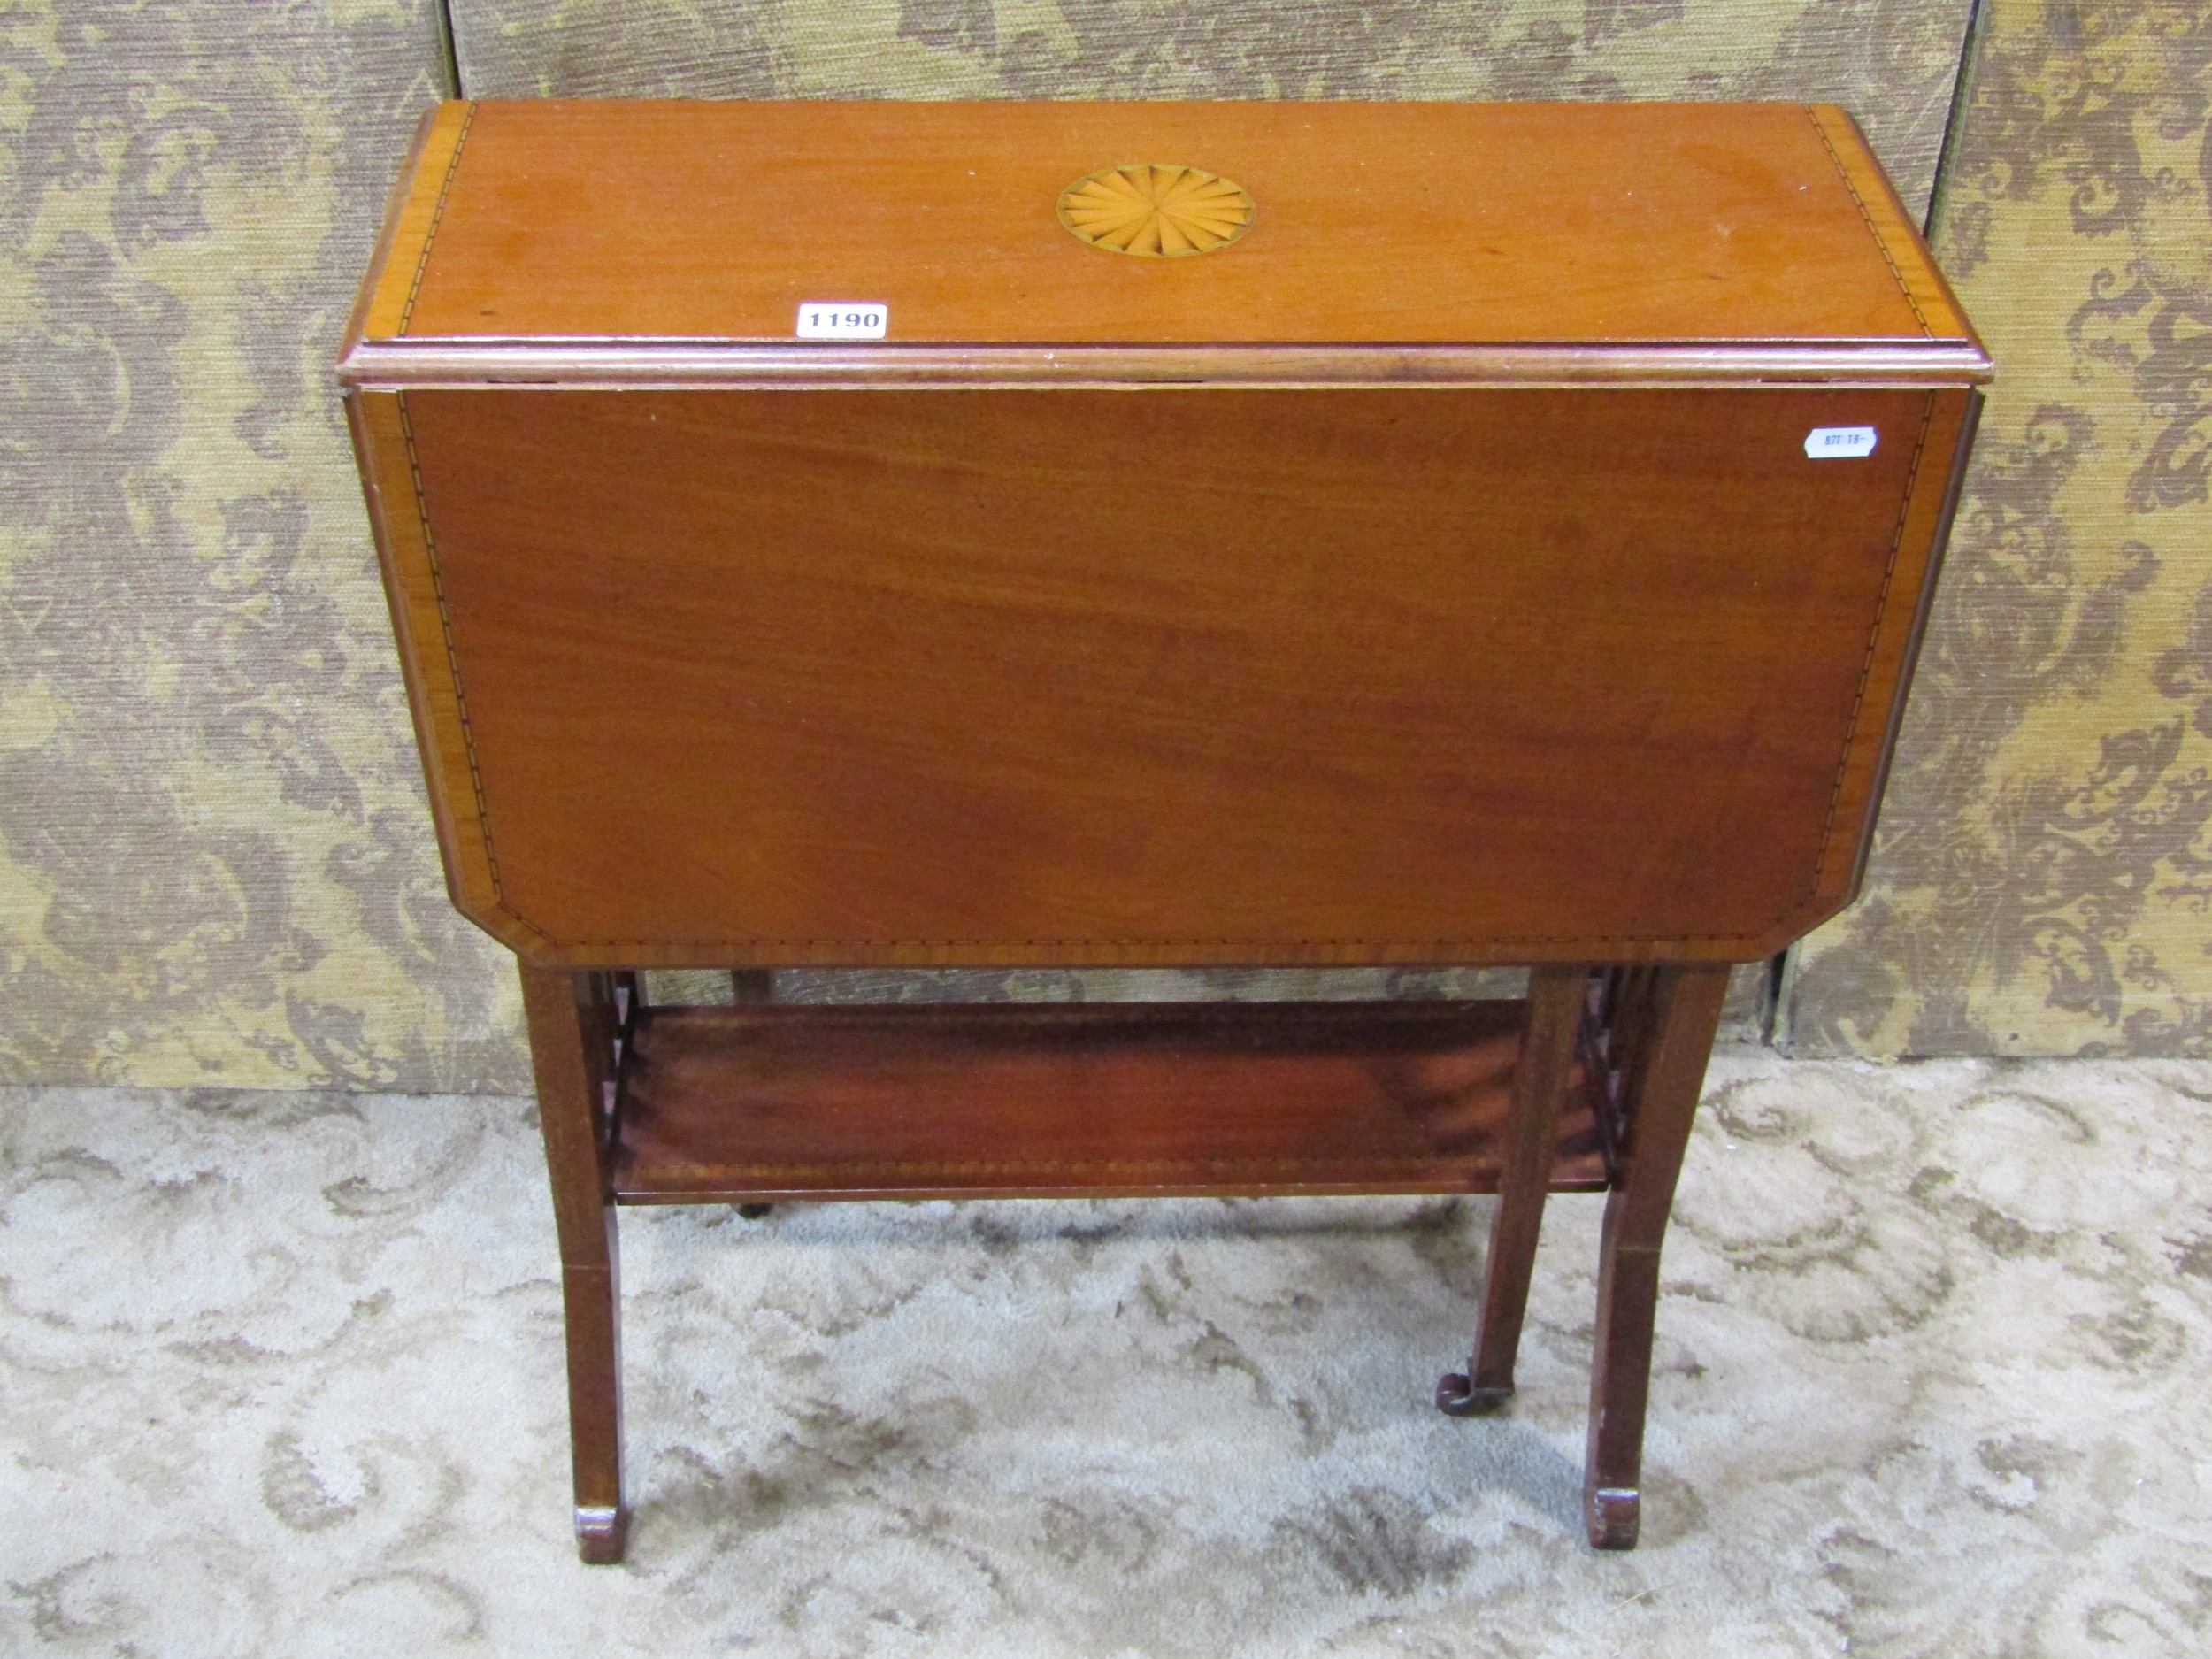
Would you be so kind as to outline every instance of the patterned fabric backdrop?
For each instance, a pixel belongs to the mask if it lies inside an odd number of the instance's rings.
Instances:
[[[1860,905],[1801,949],[1786,1032],[1801,1052],[2212,1054],[2212,4],[2204,0],[1988,0],[1969,104],[1939,204],[1938,249],[2000,366]]]
[[[470,96],[983,98],[1375,98],[1445,99],[1776,98],[1840,103],[1854,111],[1916,211],[1925,203],[1947,125],[1971,0],[1321,0],[1289,6],[1274,0],[456,0],[452,12],[462,82]]]
[[[19,0],[0,15],[0,1076],[27,1080],[478,1088],[525,1083],[511,974],[495,949],[446,905],[364,516],[327,367],[393,173],[420,111],[446,92],[434,0]]]
[[[26,1080],[515,1089],[526,1077],[504,957],[445,904],[371,557],[326,367],[384,191],[416,115],[447,88],[434,0],[15,0],[0,13],[0,1075]],[[2007,375],[1866,911],[1827,934],[1797,980],[1793,1034],[1840,1048],[2181,1047],[2203,1039],[2204,682],[2203,494],[2204,249],[2204,4],[2063,7],[1991,0],[1990,50],[1944,225]],[[1950,104],[1970,0],[1334,0],[1307,6],[1092,0],[453,0],[455,49],[468,94],[1821,97],[1858,111],[1909,200],[1926,200]]]
[[[1953,101],[1971,0],[1333,0],[1288,7],[1270,0],[457,0],[452,15],[462,86],[478,96],[1550,98],[1785,98],[1838,102],[1854,110],[1915,211],[1925,209]],[[980,999],[1502,994],[1496,976],[1340,974],[972,973],[786,976],[777,994],[803,1001],[957,996]],[[1769,1026],[1769,973],[1763,964],[1739,972],[1725,1034],[1756,1041]],[[655,976],[656,996],[703,997],[715,985],[711,976]]]

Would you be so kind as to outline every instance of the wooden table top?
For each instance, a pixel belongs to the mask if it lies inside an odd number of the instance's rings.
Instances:
[[[432,117],[397,194],[343,363],[452,892],[467,915],[544,965],[1319,964],[1743,960],[1767,955],[1847,903],[1856,883],[1986,359],[1847,116],[1809,105],[581,104],[450,104]],[[880,338],[800,338],[812,301],[879,320]]]
[[[1863,361],[1985,369],[1970,329],[1855,126],[1839,109],[1794,104],[529,102],[447,104],[428,122],[357,326],[349,373],[360,380],[414,374],[425,345],[462,346],[523,345],[588,372],[593,347],[790,342],[805,302],[867,302],[885,310],[884,348],[1404,346],[1544,345],[1557,373],[1566,348],[1654,348],[1795,346],[1801,363],[1852,347]],[[1087,177],[1158,165],[1175,180],[1108,178],[1092,191],[1179,189],[1197,206],[1166,217],[1218,246],[1202,253],[1169,228],[1171,257],[1125,257],[1070,230],[1111,224],[1103,195],[1062,199]]]

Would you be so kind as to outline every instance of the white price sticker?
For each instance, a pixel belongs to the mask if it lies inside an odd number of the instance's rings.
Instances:
[[[840,302],[808,302],[798,307],[796,334],[800,339],[884,339],[887,326],[887,305],[881,303]]]
[[[1804,443],[1804,453],[1810,458],[1860,458],[1870,456],[1876,450],[1878,436],[1877,429],[1870,426],[1815,427],[1809,434]]]

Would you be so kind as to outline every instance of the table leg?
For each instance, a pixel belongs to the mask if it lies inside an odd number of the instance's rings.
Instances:
[[[740,968],[731,970],[733,1003],[737,1005],[768,1004],[774,1002],[772,970]],[[733,1207],[741,1218],[751,1220],[762,1219],[772,1212],[775,1206],[770,1202],[740,1202]]]
[[[1585,1488],[1585,1515],[1589,1540],[1598,1549],[1633,1548],[1639,1532],[1640,1463],[1659,1283],[1660,1253],[1683,1156],[1728,985],[1729,964],[1665,965],[1652,977],[1644,1026],[1624,1083],[1621,1141],[1603,1224]]]
[[[562,1263],[576,1529],[581,1559],[593,1564],[619,1562],[624,1553],[628,1517],[623,1500],[617,1225],[604,1161],[618,1020],[612,975],[537,969],[526,963],[520,970]]]
[[[1512,1112],[1486,1266],[1487,1283],[1469,1373],[1447,1373],[1438,1384],[1436,1404],[1448,1415],[1465,1416],[1496,1409],[1514,1394],[1514,1371],[1547,1194],[1557,1153],[1557,1116],[1573,1070],[1592,971],[1580,964],[1553,964],[1532,969],[1527,1014],[1515,1077]]]

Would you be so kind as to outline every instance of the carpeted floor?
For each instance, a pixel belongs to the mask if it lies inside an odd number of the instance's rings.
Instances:
[[[1516,1410],[1499,1420],[1450,1421],[1428,1403],[1436,1375],[1466,1354],[1487,1200],[789,1207],[755,1223],[720,1210],[629,1214],[624,1224],[634,1535],[627,1568],[585,1570],[571,1553],[553,1240],[529,1104],[508,1099],[14,1090],[0,1102],[0,1652],[86,1655],[2177,1655],[2212,1650],[2212,1064],[1793,1064],[1747,1051],[1717,1060],[1667,1257],[1641,1549],[1601,1558],[1583,1548],[1577,1513],[1598,1201],[1557,1200],[1548,1227]]]

